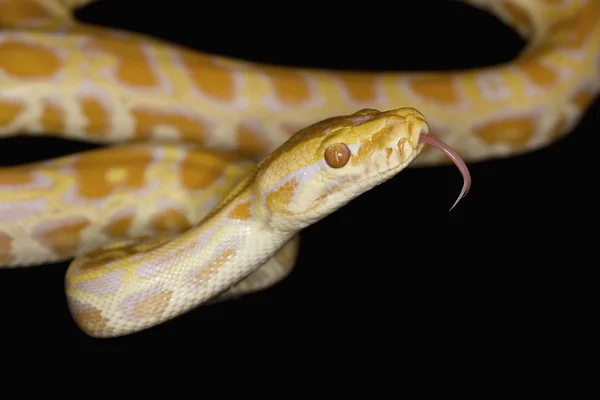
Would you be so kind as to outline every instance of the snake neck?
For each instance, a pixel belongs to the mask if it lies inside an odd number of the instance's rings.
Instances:
[[[298,232],[298,230],[290,226],[289,229],[283,229],[272,224],[273,219],[277,217],[266,200],[263,187],[257,183],[257,178],[261,172],[261,165],[259,164],[256,168],[237,183],[221,200],[214,208],[199,224],[199,226],[212,226],[217,224],[221,224],[225,221],[232,225],[246,229],[250,229],[257,230],[260,235],[272,235],[284,238],[284,242]]]
[[[157,238],[155,242],[126,244],[121,247],[110,247],[75,259],[66,273],[66,293],[70,308],[79,326],[90,335],[98,337],[112,337],[141,330],[174,317],[213,300],[259,269],[279,250],[292,239],[294,232],[269,229],[253,212],[252,201],[253,176],[249,175],[238,184],[204,220],[184,233],[173,238]],[[136,304],[159,298],[161,302],[161,311],[147,316],[130,315]],[[112,315],[111,322],[107,319],[92,319],[90,315]]]

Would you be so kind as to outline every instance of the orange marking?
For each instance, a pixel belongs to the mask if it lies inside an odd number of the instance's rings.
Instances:
[[[239,147],[242,151],[251,154],[258,155],[262,155],[268,153],[268,146],[262,138],[263,135],[253,127],[253,125],[249,123],[242,123],[237,126],[237,139]]]
[[[193,118],[189,116],[173,112],[157,109],[143,109],[137,108],[132,110],[132,114],[136,121],[136,134],[141,138],[147,138],[156,130],[160,129],[160,126],[168,126],[177,130],[183,139],[195,142],[201,142],[208,133],[206,125],[198,118]]]
[[[12,249],[12,241],[13,241],[12,237],[7,234],[0,232],[0,265],[6,265],[13,260]]]
[[[159,86],[159,81],[150,67],[149,62],[146,57],[141,48],[137,46],[138,43],[127,40],[105,39],[94,39],[88,46],[89,49],[103,52],[107,55],[111,55],[116,63],[116,71],[115,76],[120,82],[130,86],[148,88],[153,88]]]
[[[19,185],[27,185],[33,183],[34,181],[33,175],[25,167],[17,166],[16,167],[12,167],[0,169],[0,185],[14,186]]]
[[[101,311],[92,306],[79,303],[73,300],[69,301],[72,314],[75,321],[85,331],[91,332],[105,331],[108,323],[108,320],[102,316]]]
[[[350,97],[354,100],[360,102],[375,102],[378,98],[376,89],[375,80],[373,77],[354,74],[347,73],[339,75],[339,78],[343,83]]]
[[[123,216],[116,219],[112,221],[105,227],[104,232],[106,234],[112,238],[124,238],[128,236],[127,233],[133,222],[133,216],[129,215],[130,216]]]
[[[9,26],[13,26],[18,23],[29,21],[40,20],[51,16],[43,7],[36,2],[26,1],[2,1],[0,4],[0,25],[4,27]]]
[[[160,290],[157,294],[149,295],[145,298],[136,302],[133,307],[131,313],[134,318],[148,318],[153,316],[162,314],[168,306],[173,294],[173,291],[167,290]]]
[[[600,19],[600,3],[597,1],[588,1],[586,5],[579,12],[577,19],[572,20],[577,22],[573,30],[570,32],[569,39],[566,44],[568,48],[575,49],[582,47],[594,29],[597,29],[597,25]]]
[[[310,99],[311,95],[310,87],[301,74],[297,72],[285,69],[280,69],[271,67],[267,67],[262,71],[267,74],[272,84],[277,98],[286,105],[296,105],[304,102]]]
[[[105,136],[108,132],[111,126],[111,121],[109,113],[98,99],[91,97],[86,97],[81,100],[82,112],[87,121],[87,126],[86,131],[91,134],[101,136]]]
[[[513,149],[518,149],[523,148],[532,137],[535,131],[535,125],[531,118],[527,117],[507,117],[503,119],[482,124],[474,128],[474,133],[485,142],[490,145],[501,144],[507,144]]]
[[[386,159],[389,160],[393,152],[394,151],[390,148],[386,148]]]
[[[246,201],[239,204],[232,210],[228,216],[228,218],[242,220],[249,220],[252,216],[250,208],[250,201]]]
[[[418,78],[410,81],[409,86],[416,94],[428,100],[453,105],[459,103],[460,96],[451,79],[438,79]]]
[[[14,121],[15,117],[16,119],[20,113],[25,110],[24,104],[14,102],[10,102],[5,100],[0,100],[0,126],[7,126]]]
[[[351,158],[351,162],[355,163],[365,158],[366,157],[370,157],[373,152],[387,145],[386,137],[388,133],[392,131],[394,127],[390,125],[386,125],[383,129],[379,130],[378,132],[371,136],[370,140],[365,141],[361,142],[360,146],[356,154],[353,154]]]
[[[215,63],[211,58],[196,54],[186,51],[180,53],[181,61],[185,66],[198,90],[204,94],[219,101],[231,101],[234,99],[236,90],[235,83],[232,72],[227,70],[226,68]]]
[[[194,283],[200,284],[205,282],[213,275],[218,271],[218,269],[236,253],[236,250],[232,249],[229,249],[225,251],[209,264],[204,267],[196,276],[194,279]]]
[[[250,173],[245,176],[240,180],[222,196],[216,206],[205,215],[203,219],[207,220],[212,217],[218,213],[237,196],[241,198],[249,194],[243,193],[256,178],[256,173]]]
[[[26,43],[9,39],[0,44],[0,68],[6,73],[15,77],[22,78],[52,78],[60,69],[62,64],[59,56],[49,49],[36,44]]]
[[[564,136],[567,126],[567,120],[562,114],[557,121],[552,129],[551,128],[550,136],[552,140],[557,140]]]
[[[103,257],[96,259],[89,259],[82,263],[78,267],[80,271],[87,271],[102,268],[106,266],[110,262],[117,258],[119,258],[120,254],[113,257],[104,256],[106,253],[106,251],[101,249],[98,251],[102,252]],[[89,254],[85,258],[93,256]]]
[[[300,181],[295,178],[291,178],[277,189],[273,191],[266,196],[266,203],[268,208],[271,213],[276,210],[280,212],[285,212],[284,208],[291,203],[295,190],[300,186]]]
[[[572,95],[571,100],[574,104],[578,106],[581,111],[583,111],[588,108],[591,103],[593,102],[594,98],[594,93],[587,88],[583,88]]]
[[[538,86],[547,86],[552,85],[556,83],[558,79],[558,74],[549,68],[543,65],[539,59],[528,58],[524,61],[518,61],[514,64],[524,73],[531,82]]]
[[[137,189],[142,188],[145,182],[145,171],[152,160],[152,154],[144,150],[111,148],[110,150],[98,151],[83,153],[79,156],[73,167],[79,183],[79,195],[86,198],[101,198],[110,194],[114,191],[126,189]],[[109,172],[112,168],[119,169],[123,172],[120,180],[117,182],[112,181]]]
[[[226,158],[221,158],[216,155],[205,153],[200,158],[195,152],[188,152],[182,162],[180,169],[181,183],[186,189],[193,190],[206,189],[217,181],[227,167],[230,159]]]
[[[173,209],[169,209],[159,213],[159,214],[152,218],[151,222],[150,222],[154,230],[161,232],[169,232],[178,233],[190,228],[191,224],[185,215],[180,211]]]
[[[43,107],[40,120],[43,129],[50,132],[57,132],[65,130],[64,113],[61,108],[54,104],[46,103]]]
[[[34,233],[35,238],[43,245],[50,249],[55,254],[61,257],[72,257],[79,246],[80,236],[81,232],[92,223],[85,218],[77,218],[77,219],[65,221],[58,226],[48,228],[42,223]]]

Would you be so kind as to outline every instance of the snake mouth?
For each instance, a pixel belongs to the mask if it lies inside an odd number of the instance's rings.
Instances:
[[[454,149],[439,139],[427,134],[421,134],[419,138],[419,142],[429,145],[445,153],[449,157],[459,170],[463,178],[463,187],[458,197],[450,209],[451,210],[457,205],[460,200],[466,196],[471,186],[471,178],[469,170],[465,162]]]

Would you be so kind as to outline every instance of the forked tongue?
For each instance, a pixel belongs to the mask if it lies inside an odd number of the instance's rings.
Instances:
[[[453,205],[450,209],[450,212],[468,192],[471,185],[471,178],[469,170],[465,163],[455,150],[440,140],[432,136],[426,134],[420,135],[420,141],[429,145],[445,153],[453,162],[457,167],[461,173],[463,178],[463,186],[460,194]]]

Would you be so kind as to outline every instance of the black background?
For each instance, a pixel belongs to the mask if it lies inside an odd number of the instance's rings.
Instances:
[[[517,348],[543,352],[562,332],[581,327],[579,312],[588,300],[585,272],[598,263],[595,257],[598,196],[595,192],[598,148],[591,143],[599,128],[600,102],[596,101],[576,128],[560,142],[530,154],[471,164],[472,190],[453,212],[447,212],[463,184],[455,167],[411,169],[362,196],[301,234],[301,252],[294,273],[272,289],[234,301],[197,309],[177,319],[138,334],[116,339],[100,340],[87,337],[73,324],[64,297],[63,279],[68,263],[0,272],[1,343],[62,349],[192,349],[208,354],[246,355],[248,351],[277,352],[306,348],[325,357],[333,352],[353,357],[357,353],[379,354],[394,359],[413,352],[424,356],[445,353],[458,358],[468,355],[507,358]],[[81,20],[147,33],[203,51],[280,64],[355,69],[434,70],[464,68],[497,64],[514,58],[526,43],[491,15],[463,4],[448,2],[397,2],[393,5],[369,4],[337,10],[317,6],[268,3],[234,6],[230,3],[197,6],[185,1],[156,2],[137,8],[120,1],[105,1],[77,12]],[[94,147],[88,144],[55,139],[0,139],[0,158],[2,165],[43,159]]]

